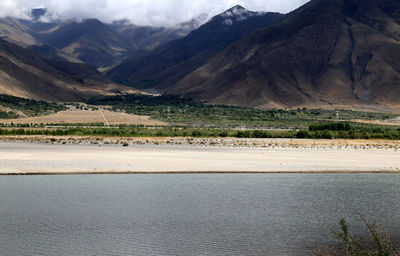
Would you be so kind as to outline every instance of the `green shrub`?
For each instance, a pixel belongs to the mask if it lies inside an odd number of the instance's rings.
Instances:
[[[337,248],[333,248],[327,252],[319,253],[314,254],[317,256],[399,256],[400,254],[396,250],[389,238],[386,231],[381,228],[376,222],[372,224],[367,222],[368,221],[363,220],[369,232],[372,241],[363,242],[351,236],[349,230],[349,226],[344,219],[341,219],[339,224],[340,224],[341,231],[337,232],[332,230],[332,232],[337,239],[339,240],[340,244]]]
[[[326,130],[335,131],[348,131],[352,129],[351,125],[349,123],[345,123],[341,122],[339,123],[335,123],[317,124],[311,125],[309,128],[310,131],[322,131]]]
[[[199,130],[193,130],[191,136],[194,137],[201,137],[205,136],[205,133],[203,131]]]
[[[237,138],[250,138],[251,136],[251,132],[249,131],[237,131],[236,135],[234,136]]]
[[[269,132],[261,130],[257,130],[253,131],[251,136],[254,138],[271,138],[272,136]]]
[[[10,112],[0,111],[0,119],[15,119],[19,117],[16,113],[12,112]]]
[[[296,134],[296,138],[300,139],[309,138],[310,136],[309,132],[304,130],[300,131],[299,130]]]
[[[226,130],[222,130],[224,131],[219,132],[218,136],[219,134],[219,137],[228,137],[229,136],[229,132]]]

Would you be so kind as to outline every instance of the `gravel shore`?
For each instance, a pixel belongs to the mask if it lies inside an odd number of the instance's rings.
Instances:
[[[114,173],[220,173],[227,172],[282,173],[289,172],[309,173],[384,172],[400,172],[400,143],[396,141],[361,141],[339,140],[300,140],[278,139],[236,139],[232,138],[218,139],[166,138],[135,138],[129,139],[121,138],[54,137],[33,136],[29,137],[0,137],[0,174],[91,174]]]

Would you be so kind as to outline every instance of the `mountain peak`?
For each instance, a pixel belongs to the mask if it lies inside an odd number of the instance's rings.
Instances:
[[[220,15],[225,16],[240,16],[248,14],[253,12],[251,12],[249,11],[243,7],[239,5],[237,5],[227,10]]]
[[[45,8],[35,8],[37,9],[32,9],[31,12],[31,16],[34,21],[37,21],[38,20],[43,16],[47,14],[47,9]]]
[[[86,19],[85,19],[81,22],[83,23],[93,25],[103,25],[103,24],[99,19],[93,18],[88,18]]]
[[[243,7],[244,6],[239,5],[237,5],[227,10],[228,11],[234,12],[237,11],[246,11],[248,10]]]
[[[237,5],[233,7],[224,12],[217,16],[218,17],[222,17],[223,19],[222,23],[225,25],[230,26],[235,23],[243,21],[251,17],[258,15],[260,13],[249,11],[243,7],[239,5]]]

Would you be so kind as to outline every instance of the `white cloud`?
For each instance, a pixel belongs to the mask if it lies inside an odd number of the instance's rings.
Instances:
[[[80,19],[85,18],[97,18],[105,22],[110,22],[114,20],[127,19],[136,24],[141,25],[148,25],[171,26],[181,22],[187,21],[195,17],[205,13],[211,17],[235,5],[239,4],[252,11],[271,11],[288,12],[298,7],[309,0],[207,0],[0,0],[0,17],[9,16],[25,18],[28,17],[29,10],[35,8],[47,8],[52,15],[64,19],[76,18]]]

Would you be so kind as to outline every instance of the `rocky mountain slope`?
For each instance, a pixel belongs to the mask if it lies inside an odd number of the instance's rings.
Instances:
[[[257,107],[333,107],[382,109],[383,108],[400,108],[400,2],[396,0],[313,0],[302,7],[289,14],[277,24],[258,31],[243,38],[210,59],[206,63],[174,85],[167,88],[166,93],[192,98],[199,101]]]
[[[81,22],[73,21],[68,23],[64,23],[51,31],[47,31],[46,33],[38,33],[37,38],[46,45],[59,49],[60,49],[85,63],[98,67],[106,67],[111,65],[123,57],[132,53],[135,47],[125,38],[111,29],[110,27],[96,19],[88,19]]]
[[[158,46],[165,38],[177,36],[162,29],[137,27],[131,24],[120,24],[106,25],[97,20],[87,20],[80,22],[45,23],[38,21],[24,21],[10,18],[0,19],[0,36],[25,47],[34,44],[45,44],[50,46],[29,47],[46,58],[46,59],[21,48],[1,41],[0,92],[8,90],[6,84],[12,85],[10,91],[19,96],[28,95],[34,97],[44,94],[46,98],[83,98],[92,93],[90,85],[98,85],[95,93],[118,91],[121,87],[104,88],[110,81],[92,69],[79,63],[74,64],[65,61],[85,62],[98,67],[105,67],[117,62],[122,61],[107,72],[107,77],[117,82],[139,88],[154,89],[167,95],[176,95],[204,102],[266,108],[344,108],[377,110],[400,109],[400,2],[396,0],[313,0],[298,9],[288,14],[250,12],[242,7],[236,6],[213,18],[186,36]],[[134,55],[123,60],[129,53]],[[63,97],[56,96],[61,90]]]
[[[8,17],[0,18],[0,38],[24,47],[29,47],[37,53],[47,58],[66,59],[69,61],[82,62],[98,68],[103,68],[111,66],[119,62],[125,57],[136,54],[141,51],[146,51],[151,50],[160,45],[185,36],[191,31],[199,26],[204,20],[200,17],[189,22],[181,24],[175,28],[153,27],[143,27],[134,25],[127,21],[120,21],[110,24],[106,24],[96,19],[88,19],[81,21],[71,20],[67,21],[55,20],[45,20],[47,9],[34,9],[31,14],[32,20],[27,20]]]
[[[136,92],[128,88],[115,84],[105,78],[95,69],[87,65],[83,64],[43,59],[32,52],[21,47],[0,39],[0,94],[6,94],[20,97],[52,101],[80,101],[104,95],[113,95],[123,93],[131,93]]]
[[[274,23],[281,19],[283,15],[276,13],[263,13],[251,12],[240,6],[236,6],[213,18],[208,22],[182,39],[175,40],[159,47],[147,54],[137,55],[128,59],[108,72],[107,76],[115,81],[126,84],[132,85],[139,88],[166,88],[174,84],[207,62],[208,58],[213,56],[226,47],[248,34],[258,29]]]
[[[187,22],[182,23],[175,27],[170,28],[162,27],[140,26],[135,25],[130,22],[126,20],[116,21],[109,25],[111,28],[134,44],[135,48],[140,51],[140,50],[144,50],[149,51],[154,49],[161,45],[169,42],[183,37],[187,35],[192,31],[196,29],[201,25],[207,21],[208,15],[201,15]]]

